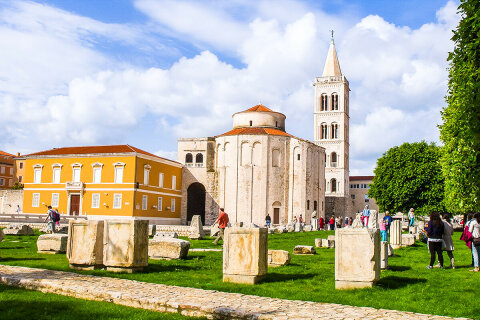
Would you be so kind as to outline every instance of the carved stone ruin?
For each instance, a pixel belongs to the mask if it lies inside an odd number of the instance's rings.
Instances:
[[[401,221],[397,219],[392,221],[390,229],[390,243],[393,249],[397,249],[401,247],[402,243],[402,234]]]
[[[378,212],[375,210],[370,210],[370,214],[368,222],[368,228],[374,229],[378,229],[379,227]]]
[[[266,228],[242,228],[232,227],[225,229],[225,240],[223,250],[223,281],[228,282],[248,284],[254,284],[259,282],[266,276],[268,267],[268,236]]]
[[[37,253],[57,254],[66,252],[68,239],[68,235],[64,234],[43,234],[38,237],[37,242]]]
[[[67,250],[67,257],[71,268],[77,270],[88,270],[103,268],[103,243],[104,221],[98,220],[69,220]]]
[[[148,234],[149,238],[150,236],[154,236],[156,233],[156,225],[149,225],[148,230]]]
[[[288,251],[282,250],[268,250],[268,266],[271,267],[276,267],[286,265],[290,263],[290,255]]]
[[[322,240],[324,239],[320,238],[315,238],[315,247],[322,247]]]
[[[336,230],[335,273],[335,283],[336,289],[355,289],[359,288],[372,287],[376,281],[380,279],[380,232],[378,229],[358,228],[344,228]]]
[[[195,239],[197,240],[206,238],[205,237],[205,231],[204,233],[201,217],[200,215],[194,215],[192,218],[190,226],[191,232],[189,236],[187,236],[191,239]]]
[[[413,234],[402,234],[402,247],[412,246],[415,245],[415,235]]]
[[[178,234],[175,232],[164,232],[158,231],[160,232],[156,232],[153,238],[154,240],[158,240],[166,238],[178,238]]]
[[[16,235],[20,236],[25,235],[32,235],[34,234],[34,230],[29,226],[25,224],[21,224],[15,223],[13,224],[9,224],[3,231],[5,235]]]
[[[164,238],[162,239],[154,239],[149,241],[148,253],[151,259],[186,259],[190,246],[190,242],[185,240],[173,238]]]
[[[299,245],[295,246],[293,250],[293,254],[300,255],[311,255],[316,254],[316,251],[314,247],[312,246]]]
[[[103,262],[108,271],[119,272],[130,272],[141,271],[144,267],[148,265],[148,220],[105,220],[104,229],[104,239]]]

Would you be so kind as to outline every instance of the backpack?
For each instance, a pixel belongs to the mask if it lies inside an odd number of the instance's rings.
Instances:
[[[53,222],[57,222],[60,221],[60,214],[58,212],[54,211],[51,212],[51,217]]]

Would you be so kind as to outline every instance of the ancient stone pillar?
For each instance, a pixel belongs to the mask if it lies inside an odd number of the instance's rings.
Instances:
[[[399,220],[393,220],[391,224],[390,231],[390,243],[393,249],[397,249],[401,247],[402,241],[402,230],[401,221]]]
[[[380,233],[378,229],[358,228],[343,228],[336,230],[336,237],[335,242],[336,246],[335,255],[335,285],[336,289],[352,289],[370,287],[380,278]]]
[[[200,215],[194,215],[192,218],[190,226],[191,231],[188,237],[191,239],[203,239],[205,238],[205,234],[203,228],[201,217]]]
[[[230,282],[248,284],[254,284],[259,282],[265,277],[268,267],[268,234],[266,228],[251,227],[247,228],[232,227],[225,229],[225,240],[223,248],[223,282]]]
[[[382,241],[380,244],[381,249],[380,258],[380,267],[382,270],[388,268],[388,264],[389,248],[389,243],[386,241]]]
[[[373,229],[377,229],[379,228],[378,213],[376,210],[371,210],[370,213],[369,219],[367,227]]]
[[[98,220],[70,220],[69,222],[67,248],[67,257],[69,261],[70,268],[78,270],[89,270],[103,267],[103,243],[104,221]]]
[[[104,239],[103,262],[109,271],[118,272],[130,272],[139,271],[148,265],[148,220],[105,220],[104,227]]]

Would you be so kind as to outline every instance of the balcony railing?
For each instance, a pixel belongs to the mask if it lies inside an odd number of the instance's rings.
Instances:
[[[332,167],[336,168],[337,166],[337,162],[331,162],[331,167]]]

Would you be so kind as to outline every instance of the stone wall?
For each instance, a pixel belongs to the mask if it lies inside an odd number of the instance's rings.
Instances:
[[[17,208],[20,207],[21,212],[23,209],[23,190],[0,190],[0,214],[17,214]]]
[[[156,225],[156,232],[173,232],[177,233],[178,236],[183,237],[187,237],[191,234],[191,230],[190,226],[176,225]]]

